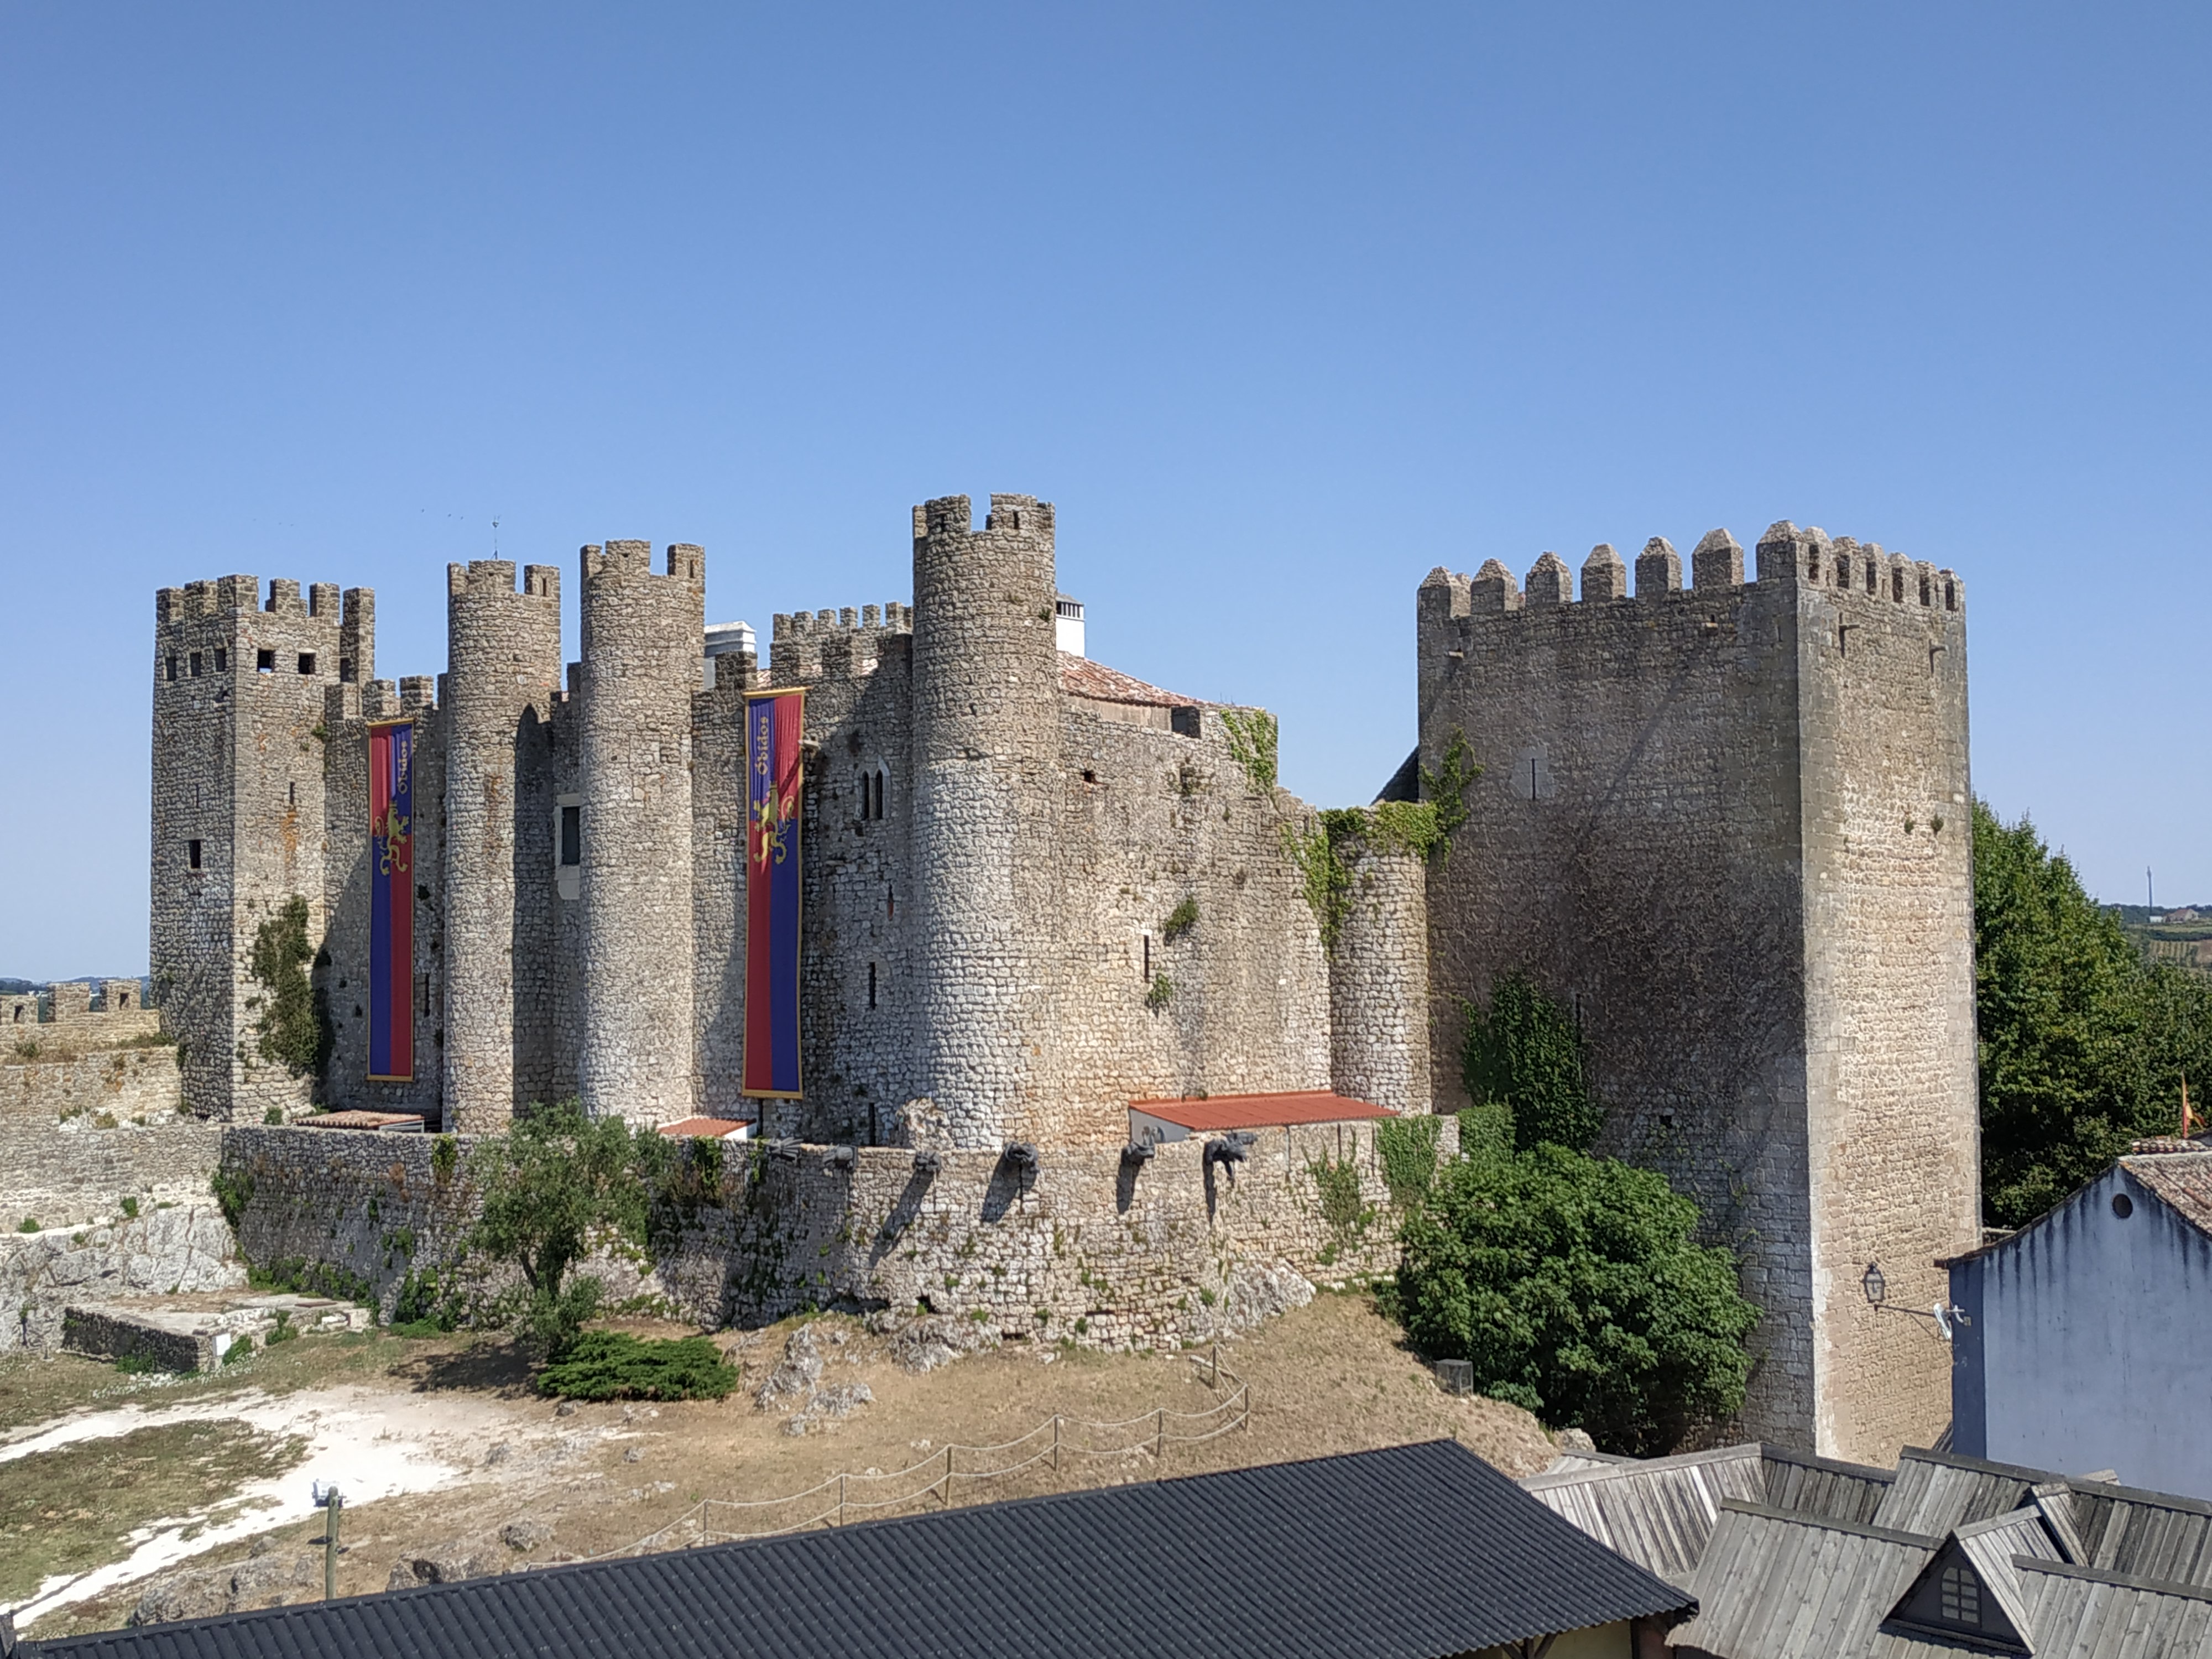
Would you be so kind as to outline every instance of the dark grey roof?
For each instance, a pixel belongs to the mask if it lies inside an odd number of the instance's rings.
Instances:
[[[1707,1546],[1721,1502],[1732,1498],[1798,1512],[1856,1522],[1870,1522],[1893,1479],[1892,1472],[1751,1443],[1648,1461],[1569,1457],[1521,1485],[1541,1503],[1617,1551],[1674,1583],[1686,1585]]]
[[[25,1645],[33,1659],[1012,1659],[1145,1655],[1164,1659],[1263,1655],[1426,1659],[1639,1616],[1673,1617],[1690,1610],[1690,1598],[1601,1546],[1454,1442],[1438,1443],[952,1510],[865,1525]]]

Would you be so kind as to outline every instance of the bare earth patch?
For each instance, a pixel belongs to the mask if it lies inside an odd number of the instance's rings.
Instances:
[[[187,1386],[197,1398],[161,1401],[164,1408],[235,1415],[264,1435],[299,1434],[311,1449],[282,1477],[290,1513],[153,1580],[141,1574],[55,1603],[36,1623],[39,1637],[121,1625],[149,1587],[199,1574],[214,1583],[251,1541],[290,1558],[321,1536],[321,1518],[305,1502],[324,1444],[334,1472],[349,1443],[362,1498],[348,1497],[338,1587],[344,1595],[374,1593],[431,1556],[458,1571],[499,1571],[621,1550],[682,1516],[699,1499],[780,1498],[845,1473],[896,1470],[937,1456],[949,1442],[972,1448],[1003,1443],[1059,1414],[1102,1423],[1215,1407],[1203,1354],[1115,1355],[1011,1343],[917,1374],[899,1367],[890,1340],[834,1316],[812,1322],[829,1407],[757,1407],[751,1391],[775,1370],[796,1322],[724,1340],[745,1368],[745,1388],[722,1402],[557,1407],[529,1391],[526,1369],[504,1344],[470,1340],[303,1339],[283,1378],[254,1379],[258,1404],[223,1378]],[[1135,1448],[1114,1456],[1044,1462],[1000,1480],[951,1482],[951,1502],[968,1503],[1172,1476],[1451,1436],[1513,1475],[1543,1468],[1553,1448],[1533,1417],[1497,1401],[1446,1396],[1363,1295],[1324,1295],[1221,1351],[1223,1365],[1252,1387],[1249,1424],[1200,1445],[1170,1444],[1156,1457],[1145,1423],[1089,1440]],[[33,1383],[0,1370],[0,1423],[20,1389],[65,1410],[60,1378]],[[292,1583],[247,1598],[243,1575],[225,1605],[258,1605],[320,1594]],[[418,1480],[372,1496],[375,1472],[412,1461]],[[113,1441],[77,1440],[41,1457],[111,1457]],[[78,1362],[49,1362],[40,1370],[83,1372],[82,1393],[113,1373]],[[0,1535],[0,1571],[10,1585],[36,1569],[10,1562],[14,1544]],[[379,1425],[365,1448],[331,1428],[333,1419]]]

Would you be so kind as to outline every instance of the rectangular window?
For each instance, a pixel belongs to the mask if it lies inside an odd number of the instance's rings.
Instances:
[[[342,684],[352,684],[355,677],[353,659],[341,657],[339,665],[339,679]]]
[[[189,668],[191,676],[196,678],[202,677],[204,660],[202,653],[193,652],[189,656]]]
[[[189,867],[192,870],[197,871],[202,868],[202,842],[198,839],[192,839],[188,842],[188,854]]]
[[[174,682],[178,678],[178,658],[172,653],[166,658],[166,678],[168,682]]]
[[[296,781],[288,783],[288,805],[296,805]]]
[[[878,965],[871,962],[868,968],[868,981],[867,1005],[870,1009],[875,1009],[878,1005]]]
[[[274,672],[274,662],[275,653],[273,650],[264,649],[257,652],[256,670],[257,673],[270,674]]]
[[[214,669],[216,673],[222,673],[228,672],[228,652],[226,647],[217,647],[214,653]]]
[[[561,827],[560,864],[564,866],[576,866],[580,865],[580,805],[565,805],[561,808]]]
[[[300,653],[297,660],[298,672],[304,676],[313,676],[316,671],[316,655],[313,653]]]

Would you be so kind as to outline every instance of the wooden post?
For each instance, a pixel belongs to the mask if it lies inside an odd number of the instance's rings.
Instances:
[[[325,1553],[324,1599],[327,1601],[335,1599],[336,1573],[338,1552],[340,1516],[343,1499],[339,1492],[333,1487],[326,1501]]]
[[[942,1502],[949,1506],[950,1484],[953,1472],[953,1446],[949,1443],[945,1449],[946,1465],[942,1490]]]
[[[1055,1413],[1054,1416],[1053,1427],[1052,1466],[1055,1473],[1060,1471],[1060,1462],[1061,1414]]]
[[[1156,1407],[1156,1446],[1155,1449],[1156,1467],[1164,1458],[1164,1407]]]
[[[847,1474],[841,1472],[839,1478],[839,1498],[836,1523],[840,1528],[845,1523]]]
[[[1212,1346],[1211,1359],[1212,1386],[1218,1391],[1220,1380],[1220,1370],[1218,1356],[1218,1344],[1217,1340]]]

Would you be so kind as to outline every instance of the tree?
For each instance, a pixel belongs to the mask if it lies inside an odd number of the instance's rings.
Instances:
[[[2172,964],[2145,963],[2113,915],[2088,896],[2067,858],[2049,849],[2027,817],[2006,826],[1979,800],[1972,810],[1977,1015],[1985,1217],[1996,1224],[2022,1225],[2102,1170],[2136,1137],[2178,1132],[2182,1077],[2203,1078],[2212,1030],[2212,984]]]
[[[644,1244],[649,1203],[648,1172],[662,1163],[660,1138],[649,1129],[635,1133],[619,1117],[591,1118],[573,1101],[532,1109],[503,1139],[483,1143],[475,1153],[475,1175],[483,1203],[470,1243],[484,1255],[519,1268],[525,1284],[511,1313],[527,1340],[547,1358],[558,1359],[572,1346],[583,1324],[596,1313],[605,1288],[597,1275],[571,1274],[575,1264],[611,1234]]]
[[[1698,1419],[1729,1417],[1741,1407],[1751,1362],[1746,1342],[1760,1314],[1737,1290],[1737,1263],[1727,1249],[1698,1245],[1698,1208],[1658,1175],[1548,1143],[1514,1155],[1454,1160],[1439,1176],[1426,1206],[1407,1218],[1394,1300],[1412,1341],[1427,1355],[1471,1360],[1478,1389],[1529,1409],[1555,1425],[1582,1427],[1607,1449],[1642,1455],[1668,1451]]]
[[[1504,973],[1493,984],[1487,1007],[1467,1003],[1462,1074],[1469,1096],[1477,1105],[1502,1104],[1512,1113],[1516,1146],[1523,1151],[1546,1142],[1583,1152],[1595,1141],[1603,1125],[1603,1111],[1586,1085],[1580,1030],[1570,1014],[1521,972]]]

